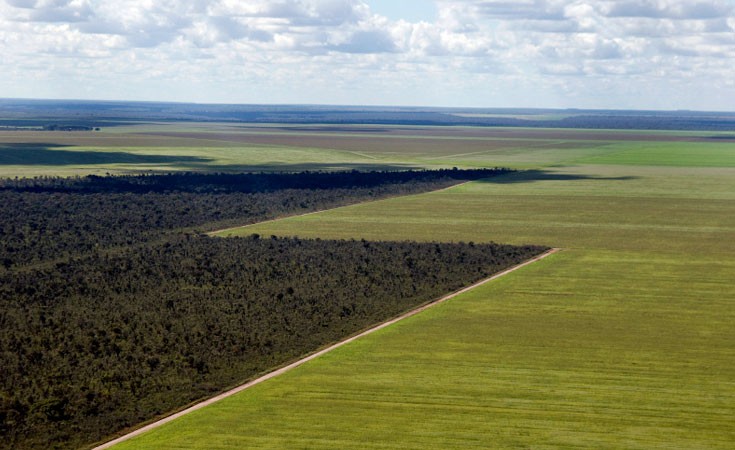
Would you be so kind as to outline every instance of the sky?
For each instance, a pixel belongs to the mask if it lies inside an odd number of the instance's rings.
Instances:
[[[735,0],[252,0],[0,0],[0,97],[164,101],[216,103],[387,105],[472,107],[500,107],[735,110]]]

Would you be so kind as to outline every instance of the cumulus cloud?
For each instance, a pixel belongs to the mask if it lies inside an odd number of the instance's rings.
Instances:
[[[677,1],[655,0],[625,0],[621,1],[609,2],[602,9],[608,17],[641,17],[659,19],[693,20],[716,19],[729,16],[733,13],[733,4],[726,1]]]
[[[43,23],[67,23],[70,31],[92,34],[105,34],[123,36],[131,47],[150,48],[179,39],[196,41],[201,40],[203,34],[208,34],[207,39],[227,41],[242,39],[262,42],[272,40],[274,33],[289,34],[303,34],[300,28],[329,28],[357,22],[369,11],[363,3],[347,0],[298,0],[264,1],[260,0],[244,2],[225,0],[209,2],[200,0],[128,0],[124,1],[62,0],[6,0],[3,15],[10,22],[39,24],[36,29],[40,30]]]
[[[82,22],[90,19],[93,15],[93,10],[88,1],[84,0],[7,0],[8,5],[21,9],[17,13],[16,18],[17,20],[33,22]]]
[[[381,30],[373,30],[369,31],[357,31],[351,35],[347,41],[330,47],[335,50],[348,53],[386,53],[395,52],[397,48],[390,34]]]
[[[493,0],[474,1],[477,13],[483,16],[499,19],[510,20],[562,20],[565,18],[564,13],[564,6],[565,2],[559,2],[540,0],[523,0],[515,1]]]
[[[198,89],[214,81],[262,87],[259,91],[293,96],[300,86],[307,92],[320,85],[325,93],[342,88],[345,96],[357,94],[354,86],[364,86],[368,77],[376,90],[393,88],[400,95],[422,85],[405,81],[421,78],[471,92],[464,97],[473,101],[495,98],[478,95],[479,87],[497,86],[483,92],[503,98],[503,93],[520,84],[529,89],[528,98],[554,98],[539,91],[568,93],[576,85],[579,92],[606,86],[624,86],[628,83],[675,83],[692,79],[692,72],[710,85],[732,90],[730,71],[735,59],[735,2],[725,0],[436,0],[436,19],[430,22],[387,19],[372,10],[367,0],[0,0],[0,44],[4,67],[14,67],[0,77],[0,86],[25,83],[39,77],[52,81],[54,70],[38,70],[42,65],[76,79],[91,80],[88,86],[123,81],[114,74],[135,77],[139,92],[159,92],[146,83],[156,79],[166,86],[180,86],[179,91],[218,92],[216,88]],[[249,91],[238,98],[245,102],[256,94]]]

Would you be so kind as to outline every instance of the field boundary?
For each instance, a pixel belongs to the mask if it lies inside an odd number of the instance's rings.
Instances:
[[[143,434],[188,414],[225,399],[266,381],[281,375],[323,355],[363,337],[374,333],[398,322],[418,314],[424,311],[499,278],[546,258],[560,251],[560,248],[553,248],[528,260],[504,270],[461,289],[409,311],[399,316],[372,327],[356,335],[349,337],[287,365],[209,399],[203,401],[183,410],[151,423],[131,432],[93,448],[93,450],[103,450]]]
[[[322,213],[348,207],[372,203],[390,199],[440,192],[455,188],[478,180],[469,180],[463,182],[435,190],[405,195],[397,195],[356,203],[318,210],[294,215],[278,217],[276,218],[250,224],[232,227],[206,232],[205,235],[212,237],[217,237],[218,234],[245,228],[258,225],[270,223],[278,221]]]

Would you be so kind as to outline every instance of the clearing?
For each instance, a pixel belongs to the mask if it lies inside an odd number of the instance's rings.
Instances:
[[[638,140],[600,147],[601,143],[548,150],[541,159],[535,149],[521,148],[472,155],[477,164],[535,165],[533,171],[505,176],[503,180],[478,181],[442,192],[392,199],[249,227],[242,232],[310,237],[532,243],[570,249],[333,352],[293,371],[125,443],[115,448],[460,448],[517,447],[656,448],[731,448],[735,438],[732,421],[735,414],[735,289],[731,280],[735,269],[735,150],[730,142],[663,143],[652,153]],[[428,158],[450,162],[452,157],[407,152],[406,161]],[[591,160],[605,154],[604,164],[591,164]],[[464,153],[459,142],[453,154]]]

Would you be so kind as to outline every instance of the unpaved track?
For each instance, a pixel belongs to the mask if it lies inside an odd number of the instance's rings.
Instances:
[[[118,438],[96,447],[92,450],[100,450],[108,448],[159,427],[180,417],[210,405],[221,400],[234,395],[256,385],[285,373],[322,355],[370,334],[387,327],[407,318],[415,315],[427,309],[447,301],[459,295],[467,292],[487,283],[547,257],[561,250],[554,248],[525,262],[500,272],[478,282],[404,314],[367,330],[359,334],[341,341],[290,364],[228,391],[211,398],[165,418],[154,422]]]

